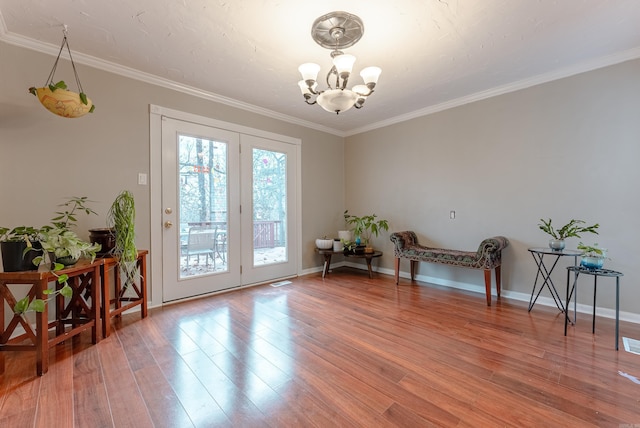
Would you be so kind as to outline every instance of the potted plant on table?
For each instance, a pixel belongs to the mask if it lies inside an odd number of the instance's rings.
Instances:
[[[581,266],[582,266],[588,269],[602,269],[605,259],[607,259],[607,249],[599,247],[597,242],[592,245],[593,246],[586,245],[581,242],[577,245],[577,249],[582,251],[581,258]]]
[[[599,223],[589,226],[584,226],[586,221],[573,219],[563,226],[557,229],[552,226],[552,220],[550,217],[548,220],[540,219],[541,223],[537,224],[539,228],[546,233],[551,236],[549,243],[550,248],[555,251],[561,251],[566,247],[565,238],[574,237],[580,238],[582,233],[591,233],[598,234]]]
[[[107,217],[107,221],[110,227],[114,231],[115,237],[114,247],[111,252],[116,259],[124,275],[125,280],[123,286],[125,289],[137,279],[138,275],[137,263],[138,253],[135,241],[135,201],[132,193],[127,190],[123,190],[116,198],[112,204]]]
[[[348,210],[344,210],[344,216],[346,223],[352,227],[355,238],[355,242],[345,242],[345,247],[352,251],[355,246],[364,245],[364,252],[370,253],[374,251],[371,245],[371,240],[372,236],[378,236],[380,231],[383,230],[388,231],[388,221],[384,219],[378,219],[376,214],[374,214],[363,216],[357,216],[349,214]]]
[[[93,262],[97,253],[101,248],[100,244],[87,242],[79,238],[78,235],[70,229],[76,226],[78,213],[84,213],[88,215],[97,213],[92,209],[87,206],[88,198],[84,197],[70,197],[66,203],[60,205],[64,209],[56,212],[56,216],[51,220],[51,224],[41,228],[39,233],[43,251],[55,257],[55,262],[67,266],[75,264],[80,257],[90,258]]]
[[[3,269],[7,272],[11,272],[38,269],[33,260],[37,255],[29,250],[32,248],[41,248],[38,229],[28,226],[20,226],[12,229],[0,227],[0,248],[2,253]]]

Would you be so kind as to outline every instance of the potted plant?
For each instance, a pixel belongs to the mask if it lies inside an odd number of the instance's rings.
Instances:
[[[31,248],[41,248],[38,238],[38,229],[28,226],[21,226],[11,229],[0,226],[0,249],[2,253],[2,258],[4,271],[11,272],[29,270],[33,270],[37,268],[33,261],[37,254],[30,251]]]
[[[78,93],[67,90],[67,86],[64,81],[60,81],[55,84],[51,83],[46,86],[38,88],[34,87],[29,87],[29,92],[37,97],[42,105],[48,110],[53,113],[60,116],[70,118],[75,118],[83,116],[88,113],[93,113],[96,107],[89,98],[82,92]]]
[[[321,238],[315,239],[315,243],[316,247],[320,250],[326,250],[333,249],[333,244],[334,240],[329,238],[325,235]]]
[[[377,215],[375,214],[363,216],[357,216],[349,214],[348,210],[344,210],[344,216],[346,223],[352,227],[355,238],[355,244],[360,245],[364,244],[365,248],[365,252],[373,252],[373,248],[371,246],[371,240],[372,236],[378,236],[380,231],[383,230],[388,231],[388,221],[384,219],[377,219]],[[346,243],[346,246],[351,243]]]
[[[75,264],[80,257],[90,258],[93,262],[97,253],[101,248],[100,244],[87,242],[79,238],[78,235],[70,229],[76,226],[78,213],[84,213],[88,215],[97,213],[87,206],[88,198],[84,197],[70,197],[67,202],[60,205],[63,209],[54,213],[56,214],[51,220],[51,225],[44,226],[39,231],[39,238],[42,248],[41,252],[42,256],[33,260],[41,262],[44,260],[44,254],[48,254],[55,262],[67,266]]]
[[[603,267],[604,261],[607,257],[607,249],[599,247],[597,242],[592,245],[593,246],[586,245],[581,242],[577,245],[577,249],[582,251],[581,258],[581,266],[582,266],[588,269],[600,269]]]
[[[40,241],[43,251],[50,255],[54,255],[54,261],[65,266],[69,266],[74,264],[82,257],[89,258],[93,261],[101,247],[100,244],[87,242],[79,238],[75,232],[58,227],[44,226],[40,232]],[[36,261],[43,261],[36,258]]]
[[[81,117],[88,113],[93,113],[95,106],[85,93],[82,87],[67,39],[67,28],[65,24],[63,31],[63,40],[57,57],[45,85],[39,88],[33,87],[29,87],[29,92],[36,96],[44,107],[52,113],[63,117],[72,118]],[[78,93],[67,90],[67,86],[63,79],[54,84],[54,76],[62,51],[66,45],[73,70],[76,83],[78,87]]]
[[[114,231],[115,237],[115,243],[111,253],[118,261],[118,263],[124,275],[124,280],[123,288],[126,288],[136,280],[138,275],[137,266],[137,262],[138,252],[135,241],[135,201],[132,193],[128,190],[124,190],[117,196],[109,210],[107,218],[107,222]]]
[[[549,218],[548,220],[540,219],[541,223],[537,226],[543,231],[551,236],[549,243],[550,248],[555,251],[562,251],[565,247],[565,238],[574,237],[580,238],[582,233],[591,233],[598,234],[599,223],[597,223],[591,226],[582,226],[587,223],[582,220],[573,219],[563,226],[557,229],[552,226],[552,219]]]

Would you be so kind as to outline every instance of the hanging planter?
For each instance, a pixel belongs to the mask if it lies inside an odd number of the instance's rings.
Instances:
[[[44,107],[51,112],[62,117],[73,118],[80,117],[95,110],[95,106],[92,102],[86,95],[83,90],[71,53],[67,38],[67,28],[65,24],[63,31],[64,36],[61,47],[49,76],[47,82],[44,86],[39,88],[33,87],[29,88],[29,92],[36,96]],[[78,88],[78,92],[69,91],[65,82],[61,81],[54,83],[54,76],[62,50],[66,46],[74,73],[76,82]]]

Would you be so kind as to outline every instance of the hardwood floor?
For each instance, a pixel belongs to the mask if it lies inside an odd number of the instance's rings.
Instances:
[[[529,314],[526,303],[502,299],[487,308],[484,295],[425,285],[412,285],[405,279],[396,287],[391,276],[377,275],[372,280],[362,271],[341,267],[322,280],[318,274],[302,277],[283,287],[260,286],[151,310],[149,317],[141,321],[138,314],[129,314],[113,322],[112,336],[93,346],[88,333],[55,347],[47,375],[36,377],[34,353],[8,352],[6,373],[0,377],[0,427],[336,427],[510,426],[525,427],[639,426],[640,422],[640,385],[622,374],[640,377],[640,355],[614,350],[614,320],[597,318],[595,335],[591,334],[591,315],[578,314],[578,323],[563,337],[564,319],[557,309],[536,305]],[[621,322],[620,336],[640,337],[639,325]]]

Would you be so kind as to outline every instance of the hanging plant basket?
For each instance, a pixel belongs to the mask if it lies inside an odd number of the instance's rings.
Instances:
[[[59,52],[49,76],[46,84],[42,87],[37,88],[33,87],[29,88],[29,92],[36,96],[44,107],[51,112],[62,117],[73,118],[80,117],[95,110],[95,106],[84,92],[72,57],[67,38],[67,27],[65,26],[63,32],[64,35],[62,44]],[[78,92],[69,91],[65,82],[61,81],[54,83],[54,76],[62,50],[66,46],[74,73],[76,82],[78,87]]]
[[[62,117],[73,118],[81,117],[88,113],[93,112],[94,107],[92,101],[88,98],[84,97],[86,102],[83,102],[81,95],[75,92],[57,88],[53,91],[48,87],[32,88],[29,91],[34,91],[41,104],[48,110],[53,113]]]

